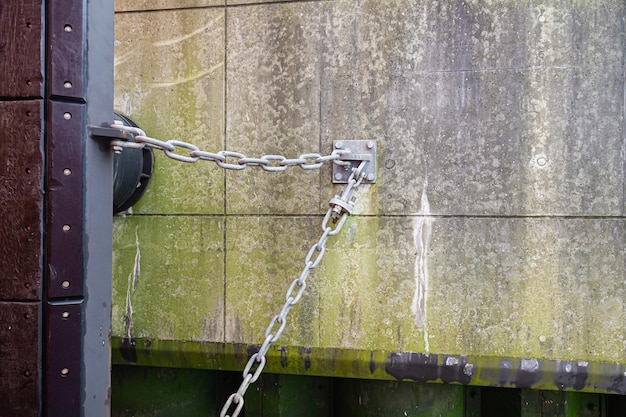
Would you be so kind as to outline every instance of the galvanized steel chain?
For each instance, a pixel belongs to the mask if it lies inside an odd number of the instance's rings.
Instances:
[[[142,129],[124,125],[119,121],[114,121],[111,127],[116,129],[128,131],[134,135],[134,141],[116,140],[111,141],[111,148],[118,153],[124,148],[142,149],[146,146],[163,151],[167,157],[181,162],[192,163],[202,160],[214,162],[223,169],[236,170],[242,170],[249,166],[260,166],[263,170],[271,172],[282,172],[293,166],[298,166],[305,170],[319,169],[327,162],[331,161],[336,164],[347,166],[349,162],[339,160],[341,155],[350,152],[343,150],[335,150],[329,155],[323,156],[317,153],[305,153],[294,159],[289,159],[281,155],[265,155],[259,158],[250,158],[239,152],[227,151],[211,152],[203,151],[193,144],[178,140],[162,141],[154,138],[148,137]],[[185,150],[187,155],[177,153],[177,148]],[[230,157],[231,162],[227,162]]]
[[[348,216],[352,213],[356,199],[352,194],[366,177],[365,168],[369,161],[363,159],[357,168],[352,168],[346,188],[333,197],[329,202],[330,207],[325,215],[321,225],[323,233],[318,241],[309,250],[304,261],[305,265],[299,277],[293,280],[286,293],[284,303],[278,314],[273,317],[264,334],[264,341],[257,352],[250,357],[243,371],[243,380],[237,391],[228,398],[221,411],[220,417],[238,417],[244,405],[244,396],[249,386],[257,381],[266,364],[266,355],[272,343],[276,342],[283,332],[287,322],[287,317],[292,307],[300,301],[306,288],[306,281],[311,271],[318,266],[324,255],[328,238],[337,235],[344,225]],[[126,126],[121,122],[115,120],[110,127],[128,132],[134,135],[134,141],[122,140],[111,140],[111,148],[118,153],[124,148],[141,149],[147,147],[161,150],[171,159],[188,163],[194,163],[200,160],[215,162],[221,168],[233,170],[242,170],[249,166],[260,166],[263,170],[271,172],[283,172],[291,166],[298,166],[303,169],[308,170],[321,168],[325,162],[332,162],[349,170],[350,163],[341,159],[343,155],[352,153],[348,150],[336,149],[329,155],[322,156],[316,153],[303,154],[293,160],[280,155],[265,155],[260,158],[250,158],[239,152],[221,151],[215,153],[202,151],[194,145],[183,141],[175,140],[162,141],[147,136],[144,131],[136,127]],[[176,149],[184,149],[188,155],[177,153]],[[234,406],[232,416],[226,413]],[[334,224],[334,228],[328,225],[330,221]],[[232,161],[228,162],[229,157]]]
[[[299,277],[292,282],[286,294],[284,303],[279,313],[273,317],[264,334],[264,341],[258,352],[250,357],[243,371],[243,380],[237,391],[228,398],[221,411],[220,417],[237,417],[243,408],[245,393],[250,385],[257,381],[266,363],[266,355],[272,343],[276,342],[285,329],[288,314],[292,307],[299,302],[306,288],[306,281],[311,271],[319,265],[325,252],[325,246],[329,237],[338,234],[352,210],[356,200],[352,194],[361,183],[365,176],[363,170],[368,162],[363,160],[359,166],[353,170],[348,181],[348,185],[329,202],[330,206],[322,222],[323,233],[318,242],[311,247],[305,259],[305,265]],[[227,412],[234,406],[233,414],[228,416]],[[331,221],[336,225],[334,229],[327,224]]]

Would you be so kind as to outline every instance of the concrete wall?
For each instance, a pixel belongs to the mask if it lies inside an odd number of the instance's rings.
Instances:
[[[378,182],[359,188],[357,208],[340,234],[330,239],[324,260],[309,278],[307,291],[300,305],[292,310],[280,346],[406,352],[626,364],[624,172],[624,3],[612,0],[568,1],[425,0],[249,1],[198,0],[116,1],[115,108],[133,118],[152,137],[190,141],[205,151],[233,150],[252,157],[275,153],[294,158],[305,152],[331,153],[333,139],[374,139],[378,141]],[[314,172],[293,168],[279,175],[254,168],[225,172],[212,163],[183,164],[159,155],[148,191],[129,216],[115,218],[113,335],[157,342],[166,340],[197,343],[260,344],[269,321],[281,308],[288,285],[300,274],[308,248],[318,240],[328,201],[341,186],[332,186],[330,166]]]

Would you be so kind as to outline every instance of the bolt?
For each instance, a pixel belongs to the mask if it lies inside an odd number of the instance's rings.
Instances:
[[[367,147],[368,149],[372,149],[373,148],[375,144],[374,141],[368,141],[367,143]]]
[[[335,144],[335,148],[337,149],[341,149],[343,146],[343,142],[339,141],[338,140]]]
[[[367,176],[367,180],[369,181],[373,181],[375,179],[375,175],[373,173],[369,173]]]
[[[341,180],[343,176],[341,173],[336,173],[334,176],[335,179],[337,180]]]

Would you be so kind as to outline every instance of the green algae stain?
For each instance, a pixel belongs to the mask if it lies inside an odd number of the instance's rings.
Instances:
[[[624,288],[602,277],[622,276],[623,252],[613,253],[611,247],[620,247],[621,239],[592,247],[584,263],[568,248],[584,228],[582,224],[572,227],[543,220],[438,218],[428,259],[430,269],[428,318],[425,329],[417,326],[410,310],[415,280],[415,245],[410,234],[410,218],[351,217],[340,234],[329,239],[323,261],[311,275],[303,300],[292,312],[283,339],[297,346],[328,346],[352,349],[427,350],[424,331],[431,337],[430,352],[547,357],[620,359],[624,350],[621,301]],[[186,216],[116,218],[114,260],[114,334],[182,340],[222,340],[256,343],[279,306],[287,287],[299,274],[308,249],[319,237],[319,218],[211,218]],[[224,39],[210,29],[195,32],[197,10],[157,13],[144,18],[129,14],[122,19],[143,19],[148,34],[130,30],[120,38],[124,48],[134,47],[134,38],[147,47],[135,50],[141,56],[118,65],[117,95],[130,94],[135,110],[132,115],[149,134],[164,139],[185,139],[209,151],[221,149],[223,125],[223,71]],[[285,185],[285,174],[227,173],[204,161],[192,166],[173,161],[158,153],[154,177],[145,197],[134,207],[137,214],[224,214],[224,174],[233,186],[227,205],[236,212],[291,215],[318,197],[308,186]],[[506,2],[485,2],[501,18],[512,14],[541,29],[569,41],[575,37],[552,32],[552,17],[575,16],[570,13],[543,13],[541,6],[529,13],[527,2],[506,14]],[[378,184],[361,188],[356,213],[379,215]],[[605,230],[587,233],[587,241],[599,241],[612,234],[610,225]],[[577,8],[617,5],[621,3],[575,0]],[[336,367],[343,375],[353,375],[354,362],[343,361]],[[226,256],[222,247],[225,221],[228,225]],[[552,52],[559,53],[554,36],[547,36]],[[220,58],[204,53],[215,44]],[[225,262],[227,302],[222,298]],[[241,189],[260,193],[254,199]],[[601,262],[608,252],[616,259]],[[598,18],[604,16],[602,7],[597,9]],[[150,32],[153,25],[164,34]],[[119,50],[121,59],[129,50]],[[158,25],[147,24],[156,17]],[[572,58],[564,53],[558,60]],[[182,47],[173,47],[181,39]]]
[[[234,342],[261,343],[264,338],[263,334],[273,316],[279,313],[285,301],[285,295],[293,280],[299,277],[303,269],[305,259],[310,248],[319,238],[319,219],[302,217],[230,217],[227,222],[226,240],[227,244],[226,273],[226,322],[227,331],[226,340]],[[315,338],[315,317],[317,306],[310,304],[309,293],[312,288],[308,288],[299,306],[292,308],[281,343],[297,340],[301,343],[308,344]],[[307,340],[299,340],[298,335],[302,335]]]
[[[127,218],[117,217],[114,223],[113,278],[113,335],[162,339],[210,341],[222,339],[223,327],[223,219],[192,217],[167,217],[136,216]]]
[[[223,149],[224,59],[224,11],[212,9],[200,10],[173,10],[151,13],[121,14],[116,17],[116,49],[115,104],[117,109],[133,118],[148,135],[163,141],[174,139],[190,143],[205,151],[216,152]],[[167,159],[162,152],[157,151],[154,173],[145,195],[134,208],[135,213],[160,214],[182,213],[189,214],[223,214],[224,172],[213,164],[201,160],[193,165]],[[190,150],[178,146],[174,153],[188,156]]]
[[[351,348],[362,347],[393,350],[414,349],[423,351],[423,332],[415,326],[410,311],[411,300],[413,293],[410,289],[412,281],[406,274],[406,259],[399,259],[392,254],[398,249],[397,240],[405,235],[402,222],[395,222],[373,217],[355,217],[348,220],[336,240],[330,242],[324,261],[320,268],[321,279],[319,284],[321,325],[320,330],[320,346],[342,346]]]

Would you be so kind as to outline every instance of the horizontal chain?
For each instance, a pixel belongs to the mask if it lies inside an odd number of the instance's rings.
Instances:
[[[322,223],[323,232],[318,242],[311,247],[305,259],[305,265],[299,277],[292,282],[285,296],[285,301],[279,313],[273,317],[264,334],[264,341],[258,352],[250,357],[243,371],[243,380],[237,391],[228,398],[221,411],[220,417],[237,417],[243,408],[245,392],[251,384],[257,381],[266,363],[266,354],[272,343],[276,342],[285,329],[288,314],[292,307],[299,302],[306,288],[306,281],[311,271],[319,265],[325,252],[325,246],[329,236],[333,236],[339,233],[351,211],[355,200],[352,196],[353,191],[360,185],[364,177],[363,170],[368,161],[363,161],[358,168],[354,169],[348,181],[348,185],[345,190],[333,198],[329,204],[331,206],[328,210]],[[336,225],[333,229],[328,224],[331,220]],[[234,407],[232,415],[226,413]],[[343,207],[347,205],[350,209]],[[344,204],[335,204],[339,202]]]
[[[115,121],[110,127],[131,132],[134,136],[134,141],[113,140],[110,145],[117,151],[126,148],[140,149],[147,147],[163,151],[166,156],[174,160],[189,163],[194,163],[200,160],[215,162],[220,168],[231,170],[242,170],[249,166],[260,167],[267,172],[285,172],[289,167],[298,166],[305,170],[319,169],[327,162],[332,162],[339,165],[348,166],[349,162],[340,160],[341,156],[351,151],[336,149],[329,155],[323,155],[316,153],[309,153],[301,154],[298,158],[290,159],[280,155],[265,155],[259,158],[252,158],[238,152],[228,151],[209,152],[200,150],[197,146],[180,140],[173,140],[163,141],[147,136],[143,130],[135,127],[125,126]]]

